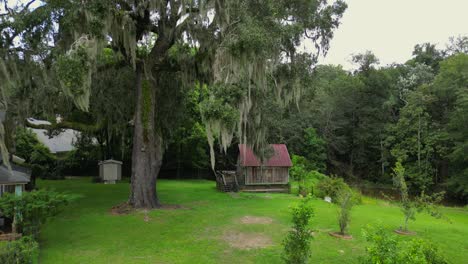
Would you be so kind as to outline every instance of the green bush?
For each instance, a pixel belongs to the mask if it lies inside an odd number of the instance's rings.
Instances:
[[[56,159],[55,157],[45,145],[39,143],[33,146],[33,151],[30,156],[29,160],[27,160],[28,163],[33,164],[38,164],[43,166],[52,167],[53,167],[54,164]]]
[[[380,226],[375,227],[369,226],[364,230],[363,234],[367,241],[371,243],[366,249],[366,256],[361,257],[361,263],[366,264],[416,264],[444,264],[448,263],[439,251],[438,247],[430,242],[420,239],[415,239],[408,241],[402,241],[394,235],[389,234]]]
[[[13,219],[13,227],[24,234],[31,235],[37,235],[42,224],[43,224],[51,217],[57,214],[69,203],[77,197],[75,196],[48,190],[35,190],[37,191],[25,192],[20,196],[10,193],[5,193],[0,199],[0,210],[3,216]]]
[[[317,184],[322,180],[326,178],[327,178],[327,176],[317,171],[313,170],[308,172],[302,177],[303,179],[297,183],[299,183],[299,194],[303,196],[307,196],[307,195],[311,194],[315,195],[315,191],[314,191]]]
[[[293,225],[292,230],[288,232],[287,236],[283,242],[284,250],[283,255],[283,259],[286,263],[297,264],[307,263],[311,255],[310,246],[310,242],[313,237],[312,232],[309,225],[310,220],[313,215],[313,209],[310,202],[311,200],[310,194],[309,196],[302,198],[298,205],[292,208],[292,219]]]
[[[35,134],[29,129],[20,127],[17,128],[15,138],[15,143],[16,155],[25,159],[28,164],[31,160],[31,156],[34,151],[34,147],[40,143],[37,138]]]
[[[39,142],[35,134],[30,130],[26,128],[18,128],[16,134],[15,143],[16,141],[16,154],[25,159],[26,163],[30,165],[33,177],[47,179],[63,179],[63,169],[64,165],[62,161],[56,158],[49,150],[46,146]]]
[[[323,198],[327,196],[331,197],[333,202],[337,199],[339,194],[343,191],[350,190],[350,187],[345,183],[343,179],[335,176],[331,176],[333,177],[328,177],[321,180],[316,186],[316,192],[315,192],[317,196]]]
[[[15,241],[7,242],[6,244],[0,245],[0,263],[5,264],[26,264],[35,263],[38,257],[38,244],[33,238],[28,236],[25,236]]]
[[[307,173],[307,161],[304,157],[297,155],[292,155],[292,162],[293,166],[290,169],[290,175],[292,179],[300,182]]]
[[[297,181],[298,185],[298,194],[305,196],[309,194],[314,194],[314,189],[316,184],[321,180],[328,177],[316,170],[309,170],[309,163],[307,159],[301,156],[293,155],[292,158],[293,167],[290,170],[290,175],[293,180]]]
[[[371,243],[366,249],[366,256],[361,258],[361,263],[369,264],[394,263],[397,258],[398,247],[398,243],[397,238],[393,235],[388,234],[384,228],[380,226],[374,227],[370,225],[363,230],[363,235],[366,240]]]

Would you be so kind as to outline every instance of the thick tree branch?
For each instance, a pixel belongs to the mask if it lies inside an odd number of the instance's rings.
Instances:
[[[28,2],[25,6],[24,10],[28,10],[31,4],[34,4],[32,3],[36,2],[36,0],[32,0]]]

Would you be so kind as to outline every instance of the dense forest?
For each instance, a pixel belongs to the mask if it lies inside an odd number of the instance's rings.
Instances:
[[[286,143],[291,154],[305,157],[310,163],[312,168],[328,174],[334,174],[351,182],[365,182],[392,185],[391,169],[398,159],[406,167],[411,188],[415,192],[445,190],[449,197],[466,202],[468,197],[468,115],[468,37],[453,38],[445,50],[438,49],[435,44],[426,43],[415,46],[412,57],[405,63],[379,67],[379,60],[370,52],[352,56],[357,70],[347,71],[337,65],[319,65],[305,77],[308,81],[298,104],[293,104],[284,109],[276,94],[267,94],[268,102],[261,106],[264,120],[267,125],[265,129],[268,143]],[[203,91],[199,89],[189,94],[182,128],[176,131],[166,154],[166,166],[180,166],[193,168],[208,167],[208,155],[197,101],[202,103]],[[219,166],[232,166],[237,156],[234,145],[229,157],[219,154]]]

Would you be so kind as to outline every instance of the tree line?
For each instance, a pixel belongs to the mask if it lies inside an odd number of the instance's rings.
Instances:
[[[408,183],[411,189],[418,193],[444,190],[453,198],[466,202],[468,197],[468,129],[467,125],[468,111],[468,37],[452,38],[446,49],[439,49],[433,44],[427,43],[414,46],[413,57],[404,63],[378,67],[378,58],[370,52],[353,56],[353,61],[358,68],[353,71],[346,71],[341,66],[329,65],[321,65],[315,68],[311,80],[302,97],[298,107],[289,108],[284,111],[270,111],[272,123],[270,129],[269,142],[285,142],[292,153],[306,157],[315,162],[323,161],[326,165],[322,172],[339,175],[350,181],[365,181],[391,184],[392,180],[391,173],[395,163],[399,160],[406,169]]]

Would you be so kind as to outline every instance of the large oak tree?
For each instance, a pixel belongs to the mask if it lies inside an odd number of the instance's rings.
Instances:
[[[129,201],[132,206],[139,208],[154,208],[161,206],[156,191],[156,181],[164,152],[166,135],[171,129],[171,123],[178,106],[178,91],[198,85],[206,86],[210,93],[202,107],[202,113],[210,145],[217,139],[226,148],[234,135],[260,149],[264,142],[265,134],[262,128],[262,101],[266,98],[264,94],[274,92],[284,104],[300,98],[304,71],[309,73],[320,55],[326,53],[335,28],[339,25],[339,21],[347,5],[340,0],[329,3],[325,0],[139,0],[122,0],[95,1],[91,0],[54,0],[34,1],[16,4],[3,0],[0,18],[0,53],[2,70],[0,75],[9,82],[2,85],[2,91],[13,94],[26,86],[47,98],[34,104],[48,103],[57,112],[58,104],[50,99],[51,95],[67,95],[82,111],[88,111],[91,81],[99,76],[99,60],[104,47],[110,48],[119,54],[122,65],[133,67],[135,98],[131,189]],[[11,98],[6,94],[3,101],[6,106]],[[306,50],[300,48],[305,42],[310,47]]]

